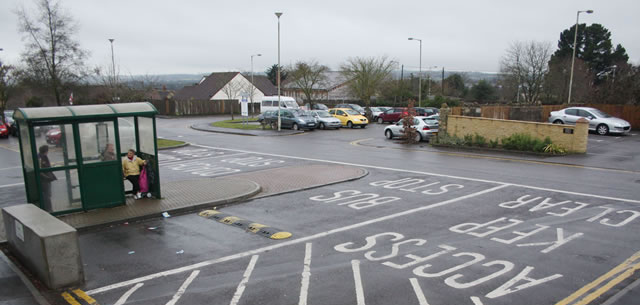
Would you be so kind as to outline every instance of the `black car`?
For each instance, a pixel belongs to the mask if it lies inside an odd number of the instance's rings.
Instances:
[[[415,107],[416,114],[419,116],[428,116],[436,114],[440,113],[438,112],[440,111],[436,108],[432,107]]]

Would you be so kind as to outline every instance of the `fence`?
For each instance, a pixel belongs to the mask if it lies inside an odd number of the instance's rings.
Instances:
[[[151,101],[161,115],[208,115],[231,114],[231,110],[233,107],[233,113],[240,116],[240,103],[236,100],[218,100],[214,101],[206,100],[189,100],[185,101],[169,100],[162,101]],[[249,115],[260,114],[260,103],[249,103]]]
[[[489,118],[508,120],[513,120],[537,122],[546,122],[551,112],[569,107],[566,105],[543,105],[541,106],[479,106],[471,107],[467,106],[451,108],[451,114],[454,115]],[[570,106],[580,106],[596,108],[611,115],[625,120],[629,122],[633,129],[640,129],[640,106],[632,105],[591,104],[573,104]]]

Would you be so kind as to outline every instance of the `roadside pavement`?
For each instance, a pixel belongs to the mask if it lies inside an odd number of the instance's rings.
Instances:
[[[239,135],[252,136],[284,136],[300,134],[304,133],[304,131],[298,130],[288,130],[282,129],[281,131],[271,130],[260,130],[262,129],[254,130],[247,130],[227,128],[214,127],[209,123],[197,123],[191,126],[191,128],[196,130],[210,132],[222,133]]]

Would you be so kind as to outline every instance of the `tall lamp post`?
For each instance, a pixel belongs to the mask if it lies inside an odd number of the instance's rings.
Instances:
[[[280,106],[281,98],[281,92],[280,75],[281,71],[280,66],[280,18],[283,13],[281,12],[276,12],[275,15],[277,16],[278,20],[278,59],[277,76],[278,98],[278,131],[281,131],[281,104]]]
[[[572,85],[574,69],[574,65],[577,46],[577,37],[579,21],[579,15],[584,12],[588,14],[594,13],[593,12],[593,10],[587,10],[583,11],[577,11],[577,15],[576,20],[574,37],[573,50],[571,69],[570,76],[569,90],[568,97],[568,104],[572,103],[571,102],[572,89]]]
[[[253,100],[255,89],[254,81],[253,64],[253,57],[256,56],[261,56],[261,54],[253,54],[255,55],[251,55],[251,81],[252,85],[251,89],[250,96],[252,107],[252,117],[255,112],[254,102]]]
[[[421,72],[422,51],[422,40],[417,38],[411,38],[411,37],[407,39],[410,40],[415,40],[419,41],[420,48],[419,63],[419,107],[421,107],[421,93],[422,89],[421,84],[422,77]]]
[[[111,45],[112,69],[112,85],[116,86],[115,85],[116,81],[116,77],[114,55],[114,51],[113,44],[114,40],[115,39],[112,38],[108,39]]]

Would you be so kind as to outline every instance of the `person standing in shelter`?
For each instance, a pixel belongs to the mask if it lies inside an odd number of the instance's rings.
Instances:
[[[42,190],[42,194],[41,201],[43,208],[47,211],[52,212],[51,195],[51,182],[57,180],[57,178],[53,172],[44,172],[40,171],[40,179]],[[39,149],[38,157],[40,170],[52,167],[51,166],[48,156],[48,152],[49,150],[48,145],[42,145]]]
[[[134,198],[138,199],[142,198],[140,191],[139,181],[140,173],[140,167],[145,165],[147,161],[141,159],[136,156],[134,150],[130,149],[127,154],[126,158],[123,158],[122,163],[124,178],[131,182],[133,188]]]
[[[105,150],[102,155],[102,161],[107,161],[116,160],[116,156],[114,146],[114,144],[110,143],[108,145],[107,143]]]

